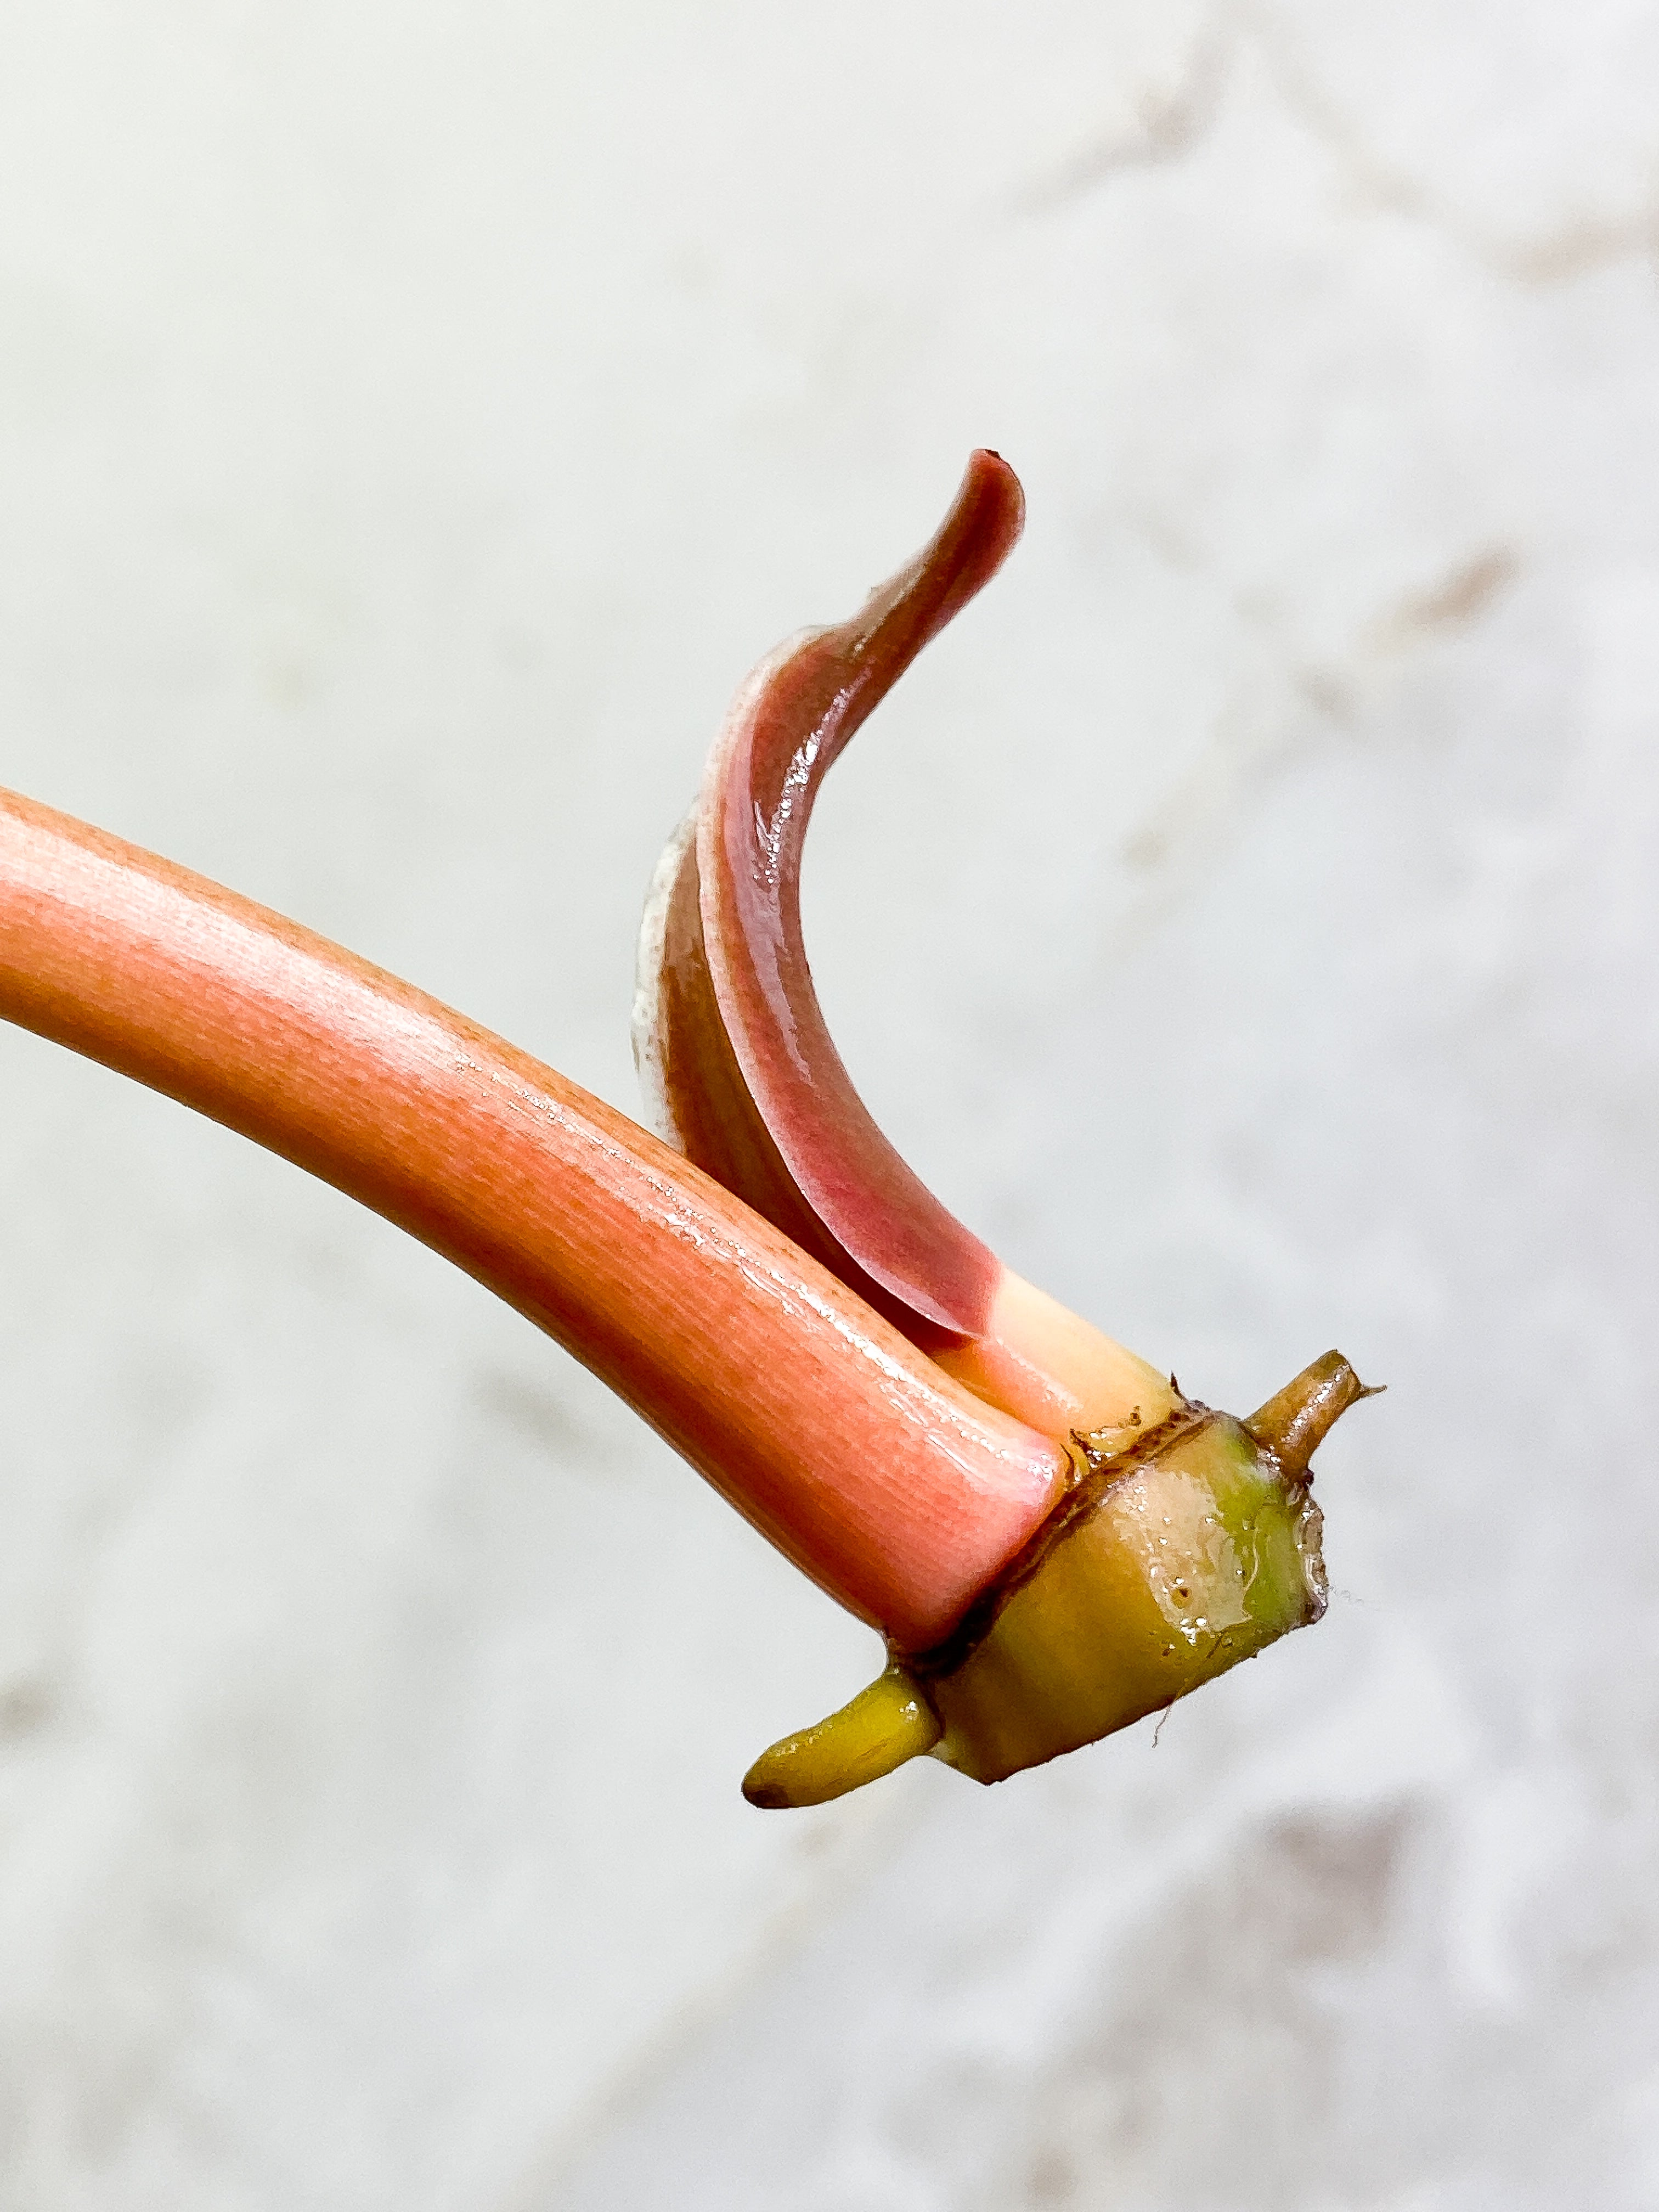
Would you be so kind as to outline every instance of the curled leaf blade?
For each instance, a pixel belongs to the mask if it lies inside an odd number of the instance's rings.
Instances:
[[[918,653],[996,572],[1019,535],[1024,504],[1016,476],[997,454],[975,453],[951,511],[930,544],[845,624],[799,635],[763,661],[739,693],[711,757],[695,815],[670,846],[647,913],[635,1047],[661,1128],[695,1161],[743,1196],[930,1350],[981,1336],[990,1328],[1002,1271],[998,1259],[933,1196],[874,1123],[829,1035],[805,953],[799,913],[799,868],[813,802],[829,767]]]

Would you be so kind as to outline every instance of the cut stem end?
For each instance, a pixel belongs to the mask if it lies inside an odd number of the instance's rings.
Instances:
[[[1338,1352],[1314,1362],[1245,1424],[1177,1396],[1163,1422],[1146,1433],[1120,1427],[1074,1437],[1079,1475],[1033,1537],[971,1607],[946,1642],[932,1650],[896,1654],[885,1674],[838,1714],[764,1753],[744,1784],[750,1802],[764,1807],[817,1803],[876,1778],[924,1750],[979,1782],[994,1782],[1130,1725],[1324,1613],[1322,1515],[1309,1492],[1308,1460],[1337,1419],[1369,1390]]]

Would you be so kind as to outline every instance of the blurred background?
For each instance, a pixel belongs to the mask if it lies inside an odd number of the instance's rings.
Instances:
[[[694,2212],[1521,2212],[1659,2203],[1659,1660],[1655,1109],[1659,1098],[1659,9],[1624,0],[877,6],[405,4],[23,3],[0,17],[0,780],[234,885],[419,982],[633,1111],[627,1024],[639,902],[738,679],[784,633],[844,615],[935,526],[973,443],[1006,451],[1028,486],[1029,534],[1006,574],[909,676],[829,783],[805,884],[808,940],[844,1056],[900,1148],[1010,1262],[1219,1403],[1246,1410],[1332,1343],[1389,1386],[1322,1452],[1329,1618],[1150,1725],[986,1793],[927,1762],[817,1813],[762,1816],[737,1791],[751,1756],[864,1681],[875,1649],[565,1356],[428,1254],[245,1143],[30,1036],[0,1035],[0,2200],[31,2212],[514,2212],[668,2205]]]

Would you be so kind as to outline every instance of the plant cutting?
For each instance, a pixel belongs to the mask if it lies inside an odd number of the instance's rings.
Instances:
[[[849,623],[790,640],[744,686],[714,750],[698,803],[658,869],[643,927],[635,1036],[656,1135],[446,1006],[253,902],[27,799],[0,793],[0,1013],[194,1107],[322,1177],[453,1260],[598,1372],[823,1590],[881,1632],[887,1658],[876,1680],[838,1714],[763,1753],[744,1786],[764,1807],[821,1802],[925,1752],[990,1782],[1125,1726],[1322,1613],[1325,1587],[1309,1462],[1322,1435],[1364,1389],[1342,1356],[1328,1352],[1243,1422],[1207,1410],[1158,1371],[1012,1275],[926,1191],[870,1121],[823,1027],[800,934],[798,872],[814,793],[836,755],[919,650],[994,572],[1018,535],[1023,501],[1007,465],[981,452],[932,544]]]

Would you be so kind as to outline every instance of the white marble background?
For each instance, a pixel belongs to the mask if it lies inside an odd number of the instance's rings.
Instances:
[[[1630,2212],[1659,2204],[1659,1511],[1655,1115],[1659,1101],[1659,9],[1613,0],[849,5],[17,0],[0,15],[0,780],[192,864],[406,974],[630,1107],[626,1019],[637,902],[731,688],[781,633],[842,612],[933,528],[973,442],[997,444],[1024,474],[1032,521],[1011,572],[919,668],[831,780],[808,887],[810,940],[847,1056],[902,1148],[1010,1260],[1220,1402],[1247,1407],[1333,1341],[1391,1387],[1322,1456],[1336,1599],[1327,1623],[1133,1735],[985,1794],[927,1764],[818,1814],[758,1816],[736,1793],[750,1756],[862,1680],[872,1648],[557,1350],[386,1226],[219,1131],[27,1036],[0,1034],[0,2202],[21,2212]]]

